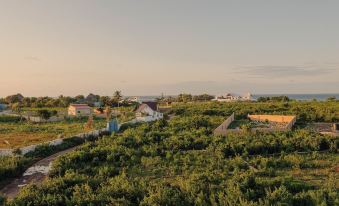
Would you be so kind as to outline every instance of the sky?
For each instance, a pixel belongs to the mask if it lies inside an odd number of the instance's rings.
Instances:
[[[110,0],[0,0],[0,97],[20,92],[25,96],[48,96],[88,94],[112,95],[115,90],[121,90],[124,95],[171,95],[181,93],[202,94],[200,93],[221,94],[226,92],[264,94],[311,93],[339,93],[339,1],[320,0],[236,0],[232,1],[224,0]]]

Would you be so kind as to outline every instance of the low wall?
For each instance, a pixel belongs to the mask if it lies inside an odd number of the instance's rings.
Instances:
[[[284,131],[292,129],[292,128],[296,121],[296,116],[280,115],[248,115],[248,118],[253,121],[266,121],[282,123],[287,123],[285,127],[286,128],[280,129],[282,128],[267,129],[263,128],[259,130],[264,130],[271,131],[269,130],[275,131],[282,130]]]
[[[34,116],[22,116],[26,119],[32,122],[40,123],[51,122],[56,122],[63,121],[64,119],[64,117],[59,117],[55,116],[51,117],[47,120],[44,119],[40,117]]]
[[[268,121],[282,123],[287,123],[285,124],[287,125],[282,128],[253,128],[252,127],[251,132],[255,133],[256,132],[268,133],[273,132],[286,132],[291,130],[296,121],[296,116],[273,115],[248,115],[248,118],[253,121]],[[236,133],[245,132],[245,130],[241,129],[228,129],[229,125],[234,121],[234,112],[230,117],[225,120],[219,127],[214,130],[214,135],[222,135],[224,136],[230,133]]]
[[[43,143],[32,145],[20,148],[18,149],[20,150],[22,155],[24,155],[35,150],[38,146],[47,144],[51,146],[54,146],[59,145],[63,143],[63,139],[56,139],[51,141]],[[101,133],[105,132],[108,130],[105,128],[103,129],[95,130],[90,132],[78,134],[71,137],[73,137],[86,138],[90,136],[99,137]],[[9,156],[13,154],[13,152],[17,149],[0,149],[0,156]]]
[[[267,121],[283,123],[288,123],[295,119],[297,117],[293,116],[277,115],[248,115],[248,118],[253,121]]]
[[[234,113],[226,119],[221,125],[214,130],[214,135],[223,135],[227,134],[228,129],[229,125],[233,122],[235,118],[235,114]]]

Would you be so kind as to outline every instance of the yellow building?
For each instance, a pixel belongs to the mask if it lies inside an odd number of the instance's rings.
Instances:
[[[86,104],[71,104],[68,109],[68,115],[71,116],[88,116],[92,113],[91,111],[91,107],[90,107]]]

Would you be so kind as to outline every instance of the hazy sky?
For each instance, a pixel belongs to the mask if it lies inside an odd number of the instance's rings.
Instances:
[[[146,95],[175,94],[181,92],[218,94],[230,91],[241,93],[245,92],[260,93],[339,93],[339,1],[315,0],[265,0],[232,1],[194,0],[133,0],[109,0],[0,0],[0,97],[19,92],[27,96],[48,96],[86,94],[92,92],[108,96],[118,89],[126,95]]]

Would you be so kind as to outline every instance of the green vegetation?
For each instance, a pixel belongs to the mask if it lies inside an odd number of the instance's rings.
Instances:
[[[256,100],[259,102],[270,102],[268,101],[275,102],[288,102],[290,101],[289,97],[285,96],[274,96],[272,97],[260,97]]]
[[[215,103],[181,104],[175,106],[170,114],[176,114],[171,120],[163,120],[150,124],[143,124],[125,128],[121,133],[104,137],[94,142],[88,142],[77,150],[58,159],[54,164],[49,179],[40,185],[32,185],[25,187],[9,205],[186,205],[308,205],[339,205],[338,151],[339,145],[339,138],[325,136],[302,129],[285,133],[259,134],[236,134],[225,137],[213,136],[211,131],[233,112],[245,117],[248,113],[270,113],[297,114],[302,123],[317,121],[335,121],[339,119],[337,102],[316,103],[270,103]]]
[[[228,116],[235,112],[236,117],[240,119],[246,119],[248,114],[270,114],[293,115],[297,115],[297,123],[302,124],[312,122],[339,122],[339,102],[294,102],[245,102],[223,103],[214,102],[202,103],[196,105],[188,104],[179,104],[174,107],[171,113],[178,115],[204,115],[212,117],[221,117],[224,119]]]
[[[92,136],[86,139],[81,138],[77,137],[70,137],[64,139],[62,144],[53,146],[47,145],[48,144],[39,145],[35,150],[22,156],[18,150],[15,155],[11,156],[0,156],[0,188],[9,183],[13,178],[18,176],[22,174],[31,164],[38,161],[43,158],[51,155],[60,151],[82,144],[87,140],[93,140]]]
[[[65,96],[61,95],[57,98],[47,97],[25,97],[21,94],[16,94],[8,96],[4,98],[0,98],[0,103],[5,103],[11,106],[14,111],[21,107],[30,108],[64,108],[68,106],[73,103],[83,103],[91,105],[89,106],[94,106],[94,104],[99,102],[103,106],[115,106],[113,107],[122,106],[128,106],[129,104],[128,102],[124,101],[121,102],[122,98],[122,93],[119,91],[115,91],[113,97],[105,96],[101,96],[93,94],[89,94],[86,98],[84,95],[78,95],[74,97]]]

